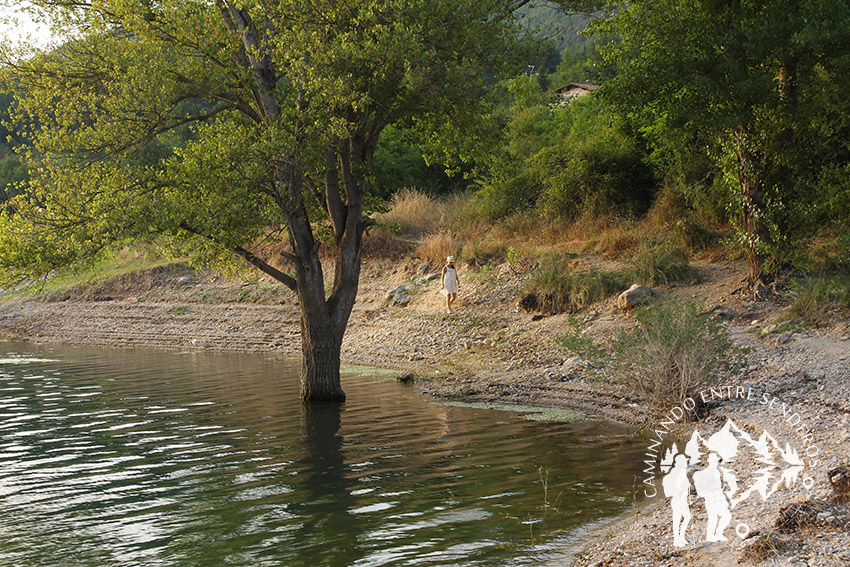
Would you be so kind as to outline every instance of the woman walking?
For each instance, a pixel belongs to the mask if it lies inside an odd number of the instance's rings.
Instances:
[[[459,279],[455,265],[453,256],[448,256],[446,265],[442,269],[441,288],[446,295],[446,307],[449,314],[453,313],[452,306],[457,296],[459,284]]]

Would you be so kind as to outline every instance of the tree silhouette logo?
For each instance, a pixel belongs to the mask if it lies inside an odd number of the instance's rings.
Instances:
[[[681,452],[675,443],[666,451],[660,463],[661,483],[664,495],[671,501],[674,546],[681,547],[689,544],[686,535],[692,517],[690,503],[692,493],[703,500],[707,519],[705,542],[728,541],[728,531],[736,505],[758,494],[764,502],[783,487],[792,488],[799,483],[807,490],[815,484],[811,476],[802,476],[806,465],[797,450],[786,443],[783,447],[766,429],[755,439],[729,418],[721,428],[707,437],[695,430]],[[741,521],[734,526],[734,533],[743,540],[750,532],[749,525]]]

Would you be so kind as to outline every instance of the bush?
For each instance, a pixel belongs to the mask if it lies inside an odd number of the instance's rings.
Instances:
[[[627,378],[649,402],[660,408],[671,407],[694,395],[707,385],[715,383],[720,375],[737,367],[741,362],[740,350],[731,343],[728,333],[717,321],[700,312],[700,305],[695,302],[670,299],[635,309],[637,324],[633,329],[621,331],[615,342],[615,351],[617,364]]]
[[[555,340],[557,344],[567,351],[577,355],[593,363],[598,363],[606,361],[608,357],[607,353],[595,345],[593,339],[589,334],[585,333],[582,322],[577,319],[573,315],[569,315],[567,321],[565,332],[557,336]]]
[[[550,217],[572,219],[584,215],[617,214],[640,215],[648,211],[657,186],[652,170],[647,164],[645,151],[638,136],[631,132],[629,124],[606,108],[597,97],[591,96],[573,102],[557,111],[558,131],[551,144],[529,158],[528,166],[537,178],[542,189],[538,204],[542,212]]]
[[[407,235],[421,234],[438,229],[445,211],[443,204],[420,191],[412,189],[404,189],[392,196],[389,211],[375,215],[376,220],[389,226],[397,228],[399,233]]]
[[[512,90],[516,100],[512,108],[504,145],[496,153],[489,174],[469,206],[478,217],[495,220],[534,208],[551,220],[574,220],[584,215],[613,214],[640,215],[648,210],[655,192],[657,181],[650,166],[646,162],[646,151],[640,138],[625,120],[608,109],[598,97],[588,96],[563,106],[544,105],[538,100],[517,95],[521,85],[529,85],[524,77]]]
[[[719,243],[722,238],[722,234],[713,230],[707,228],[698,222],[687,218],[684,218],[677,221],[673,230],[674,236],[683,247],[693,252],[707,249]]]
[[[615,272],[602,272],[593,270],[584,272],[572,271],[569,265],[569,256],[554,254],[545,256],[541,260],[539,266],[524,288],[525,297],[521,301],[526,308],[548,313],[577,312],[597,301],[604,299],[621,290],[625,285],[625,280],[622,274]]]
[[[526,172],[511,170],[507,172],[502,172],[491,179],[478,190],[466,206],[469,216],[494,221],[532,208],[536,202],[539,192],[539,187],[534,176]]]
[[[631,215],[640,215],[648,210],[652,199],[655,182],[636,144],[614,128],[606,129],[601,125],[602,132],[586,138],[576,136],[565,140],[562,145],[541,151],[531,160],[543,188],[539,203],[545,215],[557,218],[574,219],[584,214],[597,215],[612,213]]]
[[[419,258],[440,265],[444,262],[449,255],[458,255],[459,246],[450,232],[445,230],[435,233],[433,233],[422,239],[420,244],[415,251],[414,255]]]
[[[463,252],[463,257],[467,262],[477,265],[484,265],[493,261],[501,261],[507,258],[508,251],[508,247],[505,242],[500,240],[489,237],[485,237],[465,244]]]
[[[824,276],[810,278],[799,289],[797,297],[789,309],[789,314],[793,317],[810,326],[818,327],[828,323],[840,312],[850,310],[850,276],[838,276],[831,278]]]
[[[423,156],[430,149],[427,143],[418,142],[416,132],[406,130],[397,126],[388,126],[383,133],[374,154],[373,161],[372,181],[376,194],[383,199],[405,188],[412,187],[430,194],[443,194],[463,188],[468,184],[462,176],[452,178],[447,175],[444,167],[436,163],[428,164]]]
[[[690,281],[697,279],[697,272],[689,265],[687,254],[679,248],[659,247],[648,247],[638,251],[629,262],[626,272],[633,282],[648,285],[666,285],[673,282]]]

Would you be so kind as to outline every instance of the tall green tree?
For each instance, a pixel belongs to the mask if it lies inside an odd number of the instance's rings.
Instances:
[[[618,75],[605,85],[609,99],[639,116],[652,131],[681,131],[681,139],[701,140],[724,174],[731,196],[726,204],[738,226],[741,245],[747,250],[750,282],[754,285],[769,277],[804,232],[802,220],[809,219],[815,194],[808,183],[815,162],[808,130],[811,110],[802,107],[814,100],[809,91],[816,88],[817,70],[834,66],[847,53],[850,11],[845,0],[635,0],[611,19],[596,25],[597,32],[620,39],[608,45],[607,58],[618,65]]]
[[[0,219],[0,265],[7,276],[24,277],[90,261],[112,246],[130,240],[168,236],[210,258],[236,256],[295,291],[301,308],[302,367],[301,394],[304,401],[345,399],[339,380],[341,344],[358,288],[362,235],[368,226],[367,191],[373,152],[387,124],[411,123],[433,133],[432,140],[462,141],[461,130],[474,131],[486,74],[503,70],[506,54],[518,52],[513,13],[519,3],[509,0],[289,0],[272,2],[211,0],[36,0],[30,3],[48,14],[68,40],[58,49],[25,57],[6,53],[5,74],[17,97],[16,111],[21,123],[39,123],[28,158],[33,176],[26,194],[13,200],[14,214]],[[288,251],[275,261],[260,257],[251,246],[269,237],[288,241]],[[172,149],[163,139],[189,124],[194,132],[185,146]],[[334,273],[327,289],[319,249],[331,247]]]

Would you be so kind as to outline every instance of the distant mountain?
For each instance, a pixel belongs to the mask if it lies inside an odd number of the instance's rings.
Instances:
[[[579,34],[587,25],[590,20],[589,16],[585,14],[567,14],[559,5],[549,2],[535,2],[522,8],[519,12],[524,26],[538,37],[552,40],[560,52],[568,45],[575,45],[585,42],[587,38]]]

